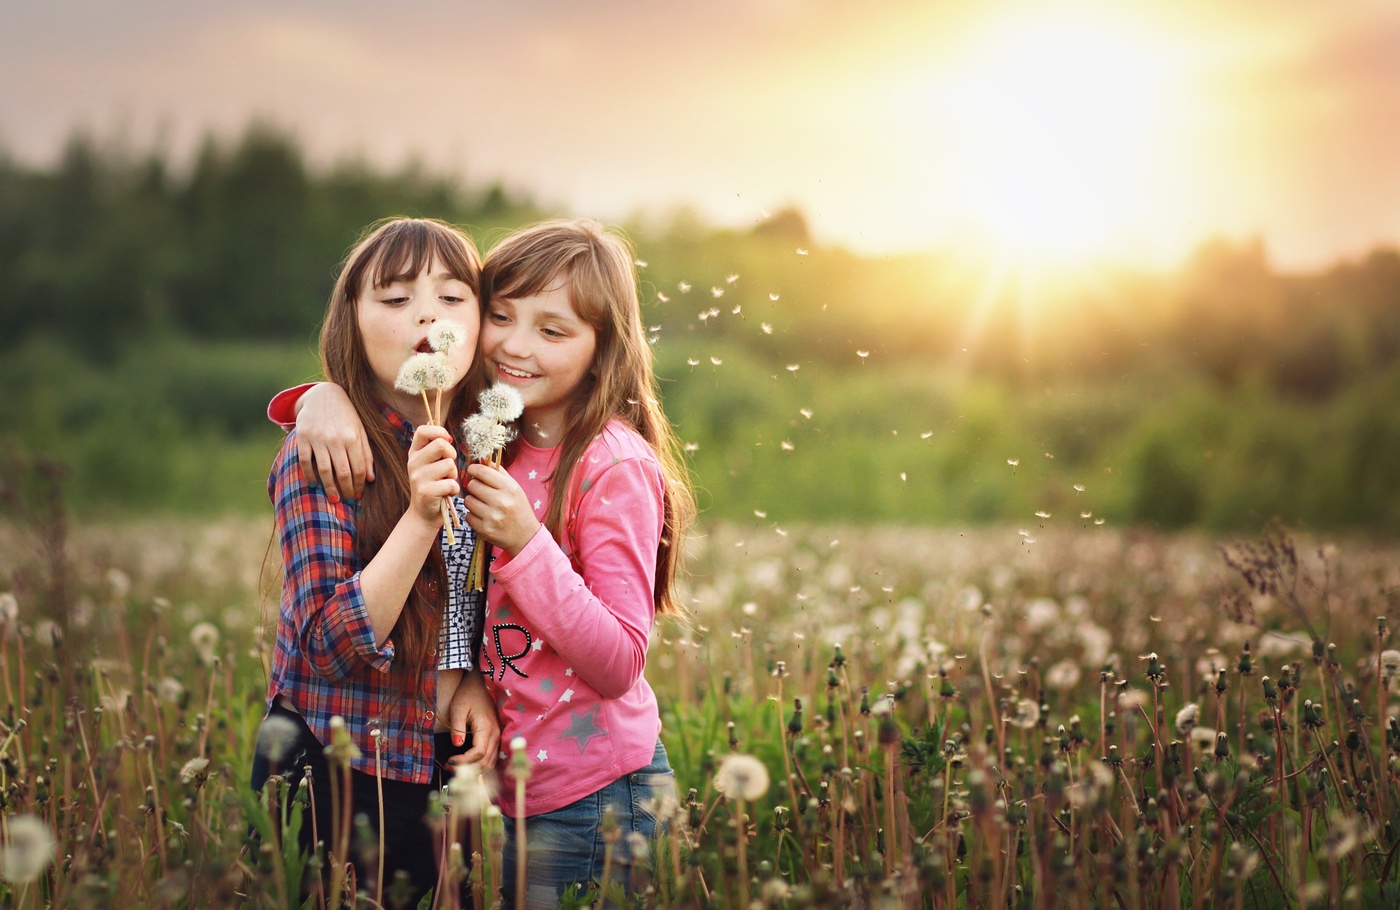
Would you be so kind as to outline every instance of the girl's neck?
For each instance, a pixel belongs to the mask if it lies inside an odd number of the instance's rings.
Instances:
[[[564,423],[561,416],[533,413],[527,408],[520,418],[520,427],[521,435],[525,442],[537,448],[547,449],[554,448],[562,444]]]

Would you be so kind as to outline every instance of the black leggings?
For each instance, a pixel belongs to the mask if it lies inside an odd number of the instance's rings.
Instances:
[[[423,784],[380,778],[352,769],[352,813],[368,815],[370,829],[378,841],[380,796],[378,787],[383,787],[385,868],[385,906],[393,906],[387,897],[396,870],[408,872],[412,889],[408,907],[416,907],[423,896],[437,885],[437,841],[425,822],[429,792],[440,789],[450,775],[446,760],[470,748],[470,734],[464,746],[452,746],[449,733],[436,733],[434,744],[434,766],[432,782]],[[304,774],[303,766],[311,766],[316,836],[328,842],[332,829],[332,803],[330,773],[323,747],[299,713],[274,702],[267,716],[279,715],[295,723],[299,731],[294,745],[288,752],[291,761],[279,764],[291,785],[289,794],[294,794]],[[377,862],[366,862],[352,846],[351,852],[360,890],[372,890],[378,871]],[[260,792],[272,769],[260,749],[254,756],[250,781],[254,792]],[[300,830],[301,847],[309,853],[314,846],[312,819],[306,816]],[[462,907],[471,908],[470,889],[464,880],[461,890]],[[463,857],[468,864],[471,857],[464,844]]]

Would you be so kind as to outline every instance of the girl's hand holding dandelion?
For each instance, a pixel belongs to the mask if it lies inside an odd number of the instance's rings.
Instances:
[[[465,498],[469,524],[481,538],[503,548],[513,557],[533,537],[540,525],[522,488],[509,474],[500,467],[505,447],[517,436],[513,425],[523,412],[523,401],[518,391],[502,382],[480,392],[478,399],[480,410],[463,422],[462,433],[474,464],[468,466],[468,490]],[[467,584],[472,591],[484,588],[484,559],[481,546],[473,552]]]
[[[432,425],[422,425],[416,428],[408,458],[408,470],[410,485],[410,505],[414,513],[425,521],[435,525],[441,518],[441,510],[448,498],[460,494],[455,451],[450,433],[443,427]]]
[[[420,396],[425,406],[427,426],[442,426],[442,392],[455,386],[459,378],[455,375],[448,357],[449,352],[468,336],[466,328],[446,319],[433,324],[427,335],[426,344],[432,352],[420,351],[408,357],[397,374],[394,387],[408,394]],[[446,498],[457,494],[455,489],[438,500],[437,510],[442,520],[449,544],[456,545],[453,527],[457,525],[457,517]],[[431,390],[434,394],[431,402],[428,394]],[[450,445],[450,434],[444,433],[448,440]],[[455,458],[455,451],[449,456]]]

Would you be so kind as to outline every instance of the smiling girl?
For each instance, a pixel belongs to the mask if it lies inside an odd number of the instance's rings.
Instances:
[[[656,697],[642,674],[655,614],[676,609],[673,593],[679,552],[695,506],[672,429],[662,411],[640,311],[632,252],[625,241],[590,221],[552,221],[518,231],[490,252],[483,268],[480,366],[487,381],[512,384],[525,402],[517,440],[507,449],[504,470],[480,463],[469,466],[465,501],[471,526],[494,546],[481,663],[507,739],[521,738],[531,771],[525,782],[525,856],[521,856],[514,823],[506,825],[504,906],[515,906],[518,863],[525,863],[526,907],[553,907],[570,884],[586,886],[609,870],[626,888],[664,809],[674,806],[674,779],[659,737],[661,725]],[[299,420],[317,428],[315,444],[344,457],[345,426],[354,420],[329,390],[303,408]],[[501,811],[514,817],[514,781],[505,767]],[[621,837],[604,837],[604,817],[611,813]]]

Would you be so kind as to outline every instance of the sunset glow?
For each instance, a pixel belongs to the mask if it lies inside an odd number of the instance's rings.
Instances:
[[[1083,22],[1021,23],[991,32],[954,73],[949,95],[960,130],[957,167],[964,176],[961,205],[975,221],[1016,251],[1047,256],[1098,252],[1127,222],[1151,190],[1151,176],[1168,154],[1154,129],[1168,99],[1164,75],[1149,46],[1125,32]]]

